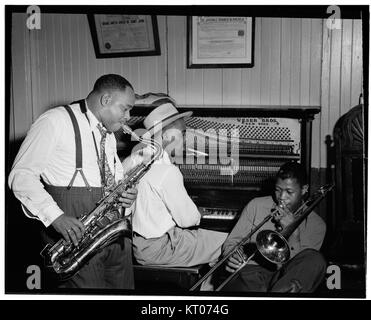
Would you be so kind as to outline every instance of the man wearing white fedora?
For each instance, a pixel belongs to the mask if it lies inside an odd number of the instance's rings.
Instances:
[[[174,151],[178,156],[183,147],[184,134],[186,127],[184,118],[190,116],[192,112],[179,113],[175,106],[173,100],[164,97],[152,103],[158,106],[144,119],[144,125],[147,131],[146,136],[151,137],[162,144],[164,151],[163,156],[154,163],[151,168],[140,181],[137,187],[138,193],[132,221],[134,234],[133,239],[133,252],[138,263],[144,265],[187,267],[215,261],[221,253],[221,247],[227,237],[225,233],[198,228],[202,216],[195,204],[189,196],[184,186],[182,174],[177,166],[172,163],[170,155]]]

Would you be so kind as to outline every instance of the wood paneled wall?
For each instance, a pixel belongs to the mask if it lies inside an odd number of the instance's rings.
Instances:
[[[79,14],[41,14],[41,30],[27,30],[26,25],[26,14],[18,13],[13,15],[12,28],[12,55],[13,79],[15,126],[10,136],[16,138],[24,136],[30,125],[39,115],[52,106],[70,102],[87,96],[99,76],[108,73],[116,73],[124,75],[141,94],[150,91],[157,92],[167,92],[166,82],[166,19],[163,15],[158,17],[159,34],[162,56],[157,56],[108,59],[96,59],[92,42],[87,16]]]
[[[33,121],[43,112],[52,106],[72,101],[86,96],[99,76],[106,73],[119,73],[126,77],[133,85],[137,93],[164,92],[174,97],[180,106],[199,105],[217,105],[224,107],[251,105],[282,105],[321,106],[321,112],[313,121],[312,168],[326,167],[325,136],[331,133],[338,118],[356,104],[362,89],[362,33],[360,20],[342,20],[342,29],[329,30],[323,19],[277,18],[255,18],[255,68],[215,69],[186,69],[186,16],[157,16],[161,49],[161,56],[104,59],[96,59],[86,15],[76,14],[41,14],[41,30],[27,30],[26,25],[26,14],[15,13],[12,20],[12,99],[10,109],[10,140],[22,139]]]
[[[186,69],[186,18],[169,17],[169,59],[169,78],[175,81],[169,81],[169,91],[180,104],[188,105],[197,104],[206,105],[210,104],[227,106],[250,105],[320,105],[320,95],[322,32],[322,19],[297,19],[255,18],[255,64],[254,68],[196,69]]]
[[[359,97],[363,90],[363,85],[362,28],[362,20],[342,20],[342,28],[331,30],[326,27],[326,23],[323,24],[322,35],[323,43],[322,48],[321,97],[321,113],[313,124],[313,139],[312,162],[314,165],[319,164],[324,168],[326,164],[326,147],[324,142],[327,134],[332,135],[335,123],[340,116],[359,103]]]

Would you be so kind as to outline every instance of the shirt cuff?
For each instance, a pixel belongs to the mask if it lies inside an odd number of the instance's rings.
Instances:
[[[30,216],[30,212],[22,206],[23,210],[28,217],[32,218],[36,218],[40,220],[44,225],[46,227],[50,226],[58,217],[64,213],[58,206],[54,205],[50,205],[39,212],[37,216]]]

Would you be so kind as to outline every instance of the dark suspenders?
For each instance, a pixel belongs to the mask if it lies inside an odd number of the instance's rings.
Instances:
[[[67,190],[71,188],[73,184],[78,172],[80,173],[84,181],[86,186],[90,192],[91,188],[83,172],[82,163],[82,151],[81,136],[78,124],[75,116],[70,106],[66,105],[64,107],[68,113],[71,119],[73,126],[75,135],[76,155],[76,169],[70,182],[67,188]],[[86,113],[86,107],[83,99],[77,102],[80,104],[80,108],[83,113]]]

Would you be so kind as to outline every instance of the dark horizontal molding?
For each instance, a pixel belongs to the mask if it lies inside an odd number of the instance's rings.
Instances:
[[[103,6],[99,5],[86,6],[80,5],[73,6],[69,5],[39,5],[41,13],[92,14],[140,14],[163,15],[174,15],[183,16],[194,15],[227,16],[243,16],[268,17],[326,18],[330,17],[334,13],[327,13],[328,5],[319,6],[313,5],[268,5],[264,6],[258,5],[253,6],[235,5],[193,5],[189,6],[185,5],[174,5],[176,6],[165,5],[161,6],[157,5],[125,5],[127,6],[107,5]],[[363,5],[339,5],[341,17],[341,19],[356,19],[367,18],[369,15],[369,6]],[[26,12],[28,6],[20,5],[5,5],[6,13],[19,12]]]
[[[237,107],[213,106],[179,106],[179,112],[183,112],[192,111],[194,117],[246,117],[280,117],[301,119],[306,118],[312,119],[315,114],[319,113],[321,109],[320,106],[273,106],[241,106]],[[146,105],[136,105],[131,111],[131,116],[147,116],[154,108],[154,107]]]

